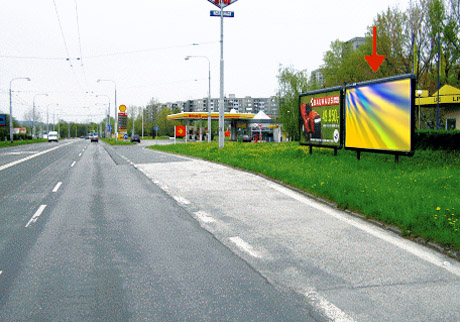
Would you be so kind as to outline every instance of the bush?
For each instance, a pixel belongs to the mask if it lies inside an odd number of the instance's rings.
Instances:
[[[434,130],[419,130],[415,132],[414,143],[414,148],[417,150],[425,150],[429,149],[434,150],[460,150],[460,131]]]

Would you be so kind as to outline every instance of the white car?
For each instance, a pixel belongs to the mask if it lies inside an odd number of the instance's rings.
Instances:
[[[58,142],[58,135],[57,131],[50,131],[48,134],[48,142],[54,141]]]

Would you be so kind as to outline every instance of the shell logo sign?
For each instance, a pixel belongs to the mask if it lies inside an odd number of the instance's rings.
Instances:
[[[185,137],[186,135],[186,126],[177,126],[176,125],[175,130],[176,137]]]

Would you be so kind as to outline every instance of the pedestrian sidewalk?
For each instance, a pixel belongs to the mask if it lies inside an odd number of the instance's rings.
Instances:
[[[273,284],[291,288],[305,296],[306,300],[316,307],[319,315],[331,321],[431,321],[460,321],[460,263],[428,248],[402,238],[395,234],[259,176],[218,164],[184,157],[182,162],[171,162],[136,164],[135,166],[191,213],[202,226],[246,261]]]

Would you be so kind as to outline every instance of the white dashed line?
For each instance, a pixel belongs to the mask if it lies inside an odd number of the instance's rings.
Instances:
[[[3,272],[4,271],[0,271],[0,276]]]
[[[195,214],[199,220],[205,223],[214,223],[216,220],[210,216],[210,215],[203,211],[197,211],[199,212],[195,212]]]
[[[322,314],[332,321],[337,322],[353,322],[355,321],[344,312],[321,296],[314,290],[310,290],[305,293],[305,295],[308,299],[313,302],[313,306],[317,308]]]
[[[52,191],[53,193],[54,191],[54,193],[58,191],[58,190],[62,184],[62,182],[58,182]]]
[[[259,253],[255,251],[251,245],[247,243],[242,239],[238,236],[234,237],[231,237],[229,238],[231,242],[233,242],[238,248],[244,252],[245,252],[253,257],[257,258],[261,258],[262,257]]]
[[[72,166],[73,168],[76,163],[76,161],[75,161],[71,164],[71,168]]]
[[[31,223],[35,223],[38,219],[39,217],[43,212],[46,207],[46,205],[41,205],[36,212],[29,221],[26,225],[25,227],[28,228]]]
[[[81,154],[80,152],[78,156],[81,157],[82,153]]]
[[[190,201],[189,201],[186,199],[182,197],[178,196],[172,196],[177,202],[183,205],[190,205]]]

